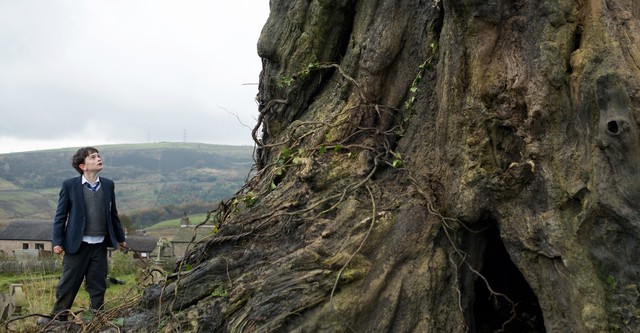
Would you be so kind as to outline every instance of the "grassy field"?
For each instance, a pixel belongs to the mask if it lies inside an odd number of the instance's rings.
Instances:
[[[19,187],[12,183],[0,178],[0,190],[14,190],[19,189]]]
[[[166,238],[170,240],[175,235],[177,231],[180,227],[181,219],[172,219],[168,220],[165,220],[144,229],[146,236],[162,237]],[[189,218],[191,225],[196,225],[202,222],[206,219],[207,213],[199,214],[190,215]]]
[[[24,333],[38,332],[41,328],[35,323],[38,317],[28,315],[41,314],[49,314],[55,301],[55,291],[59,278],[59,273],[51,274],[42,274],[32,272],[18,275],[6,275],[0,276],[0,292],[6,292],[10,284],[22,284],[22,289],[26,298],[21,314],[14,314],[14,318],[24,315],[24,319],[16,320],[9,323],[9,332]],[[139,266],[133,258],[129,255],[118,254],[112,258],[110,276],[116,277],[125,284],[110,284],[105,296],[105,309],[109,311],[132,303],[142,294],[142,287],[137,283]],[[78,314],[78,318],[89,319],[89,297],[85,289],[81,288],[75,300],[72,311]],[[4,332],[6,322],[1,322],[0,331]]]
[[[55,205],[57,202],[57,193],[52,191],[18,190],[7,190],[5,191],[0,191],[0,215],[12,218],[23,218],[48,219],[52,217],[55,211]]]
[[[172,219],[163,221],[156,224],[145,229],[147,231],[153,231],[151,230],[170,228],[175,230],[175,228],[179,227],[182,219]],[[191,225],[196,225],[200,223],[206,219],[207,213],[199,214],[190,215],[189,218]]]

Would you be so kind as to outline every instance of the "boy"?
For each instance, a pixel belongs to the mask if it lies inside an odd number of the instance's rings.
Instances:
[[[125,235],[117,211],[113,181],[97,176],[104,166],[98,150],[92,147],[79,148],[72,159],[72,165],[81,176],[64,181],[61,188],[53,225],[53,253],[60,254],[64,252],[61,277],[56,290],[56,301],[51,314],[56,320],[65,321],[82,282],[86,277],[86,289],[89,294],[92,314],[101,310],[104,304],[104,296],[107,285],[108,264],[107,259],[107,246],[126,248]],[[47,321],[39,320],[41,324]]]

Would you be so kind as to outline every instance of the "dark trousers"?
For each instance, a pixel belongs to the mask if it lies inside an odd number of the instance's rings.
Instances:
[[[86,278],[86,289],[90,296],[91,310],[100,310],[104,303],[104,296],[107,286],[108,263],[107,258],[107,247],[104,243],[96,244],[90,244],[83,242],[78,251],[74,254],[65,253],[62,266],[62,273],[56,291],[56,301],[52,313],[55,315],[59,314],[58,318],[62,320],[66,319],[66,311],[70,309],[78,292],[84,278]]]

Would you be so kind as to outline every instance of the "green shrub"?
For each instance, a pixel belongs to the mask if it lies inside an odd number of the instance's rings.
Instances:
[[[125,254],[124,252],[120,251],[115,251],[115,252],[110,259],[110,276],[121,276],[125,275],[134,274],[138,271],[138,264],[134,258],[132,253]]]

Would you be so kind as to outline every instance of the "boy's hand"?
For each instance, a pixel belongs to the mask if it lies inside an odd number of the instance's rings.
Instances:
[[[56,254],[61,254],[63,252],[63,248],[59,245],[53,247],[53,252]]]
[[[120,249],[122,250],[127,248],[126,243],[127,242],[122,242],[118,244]]]

